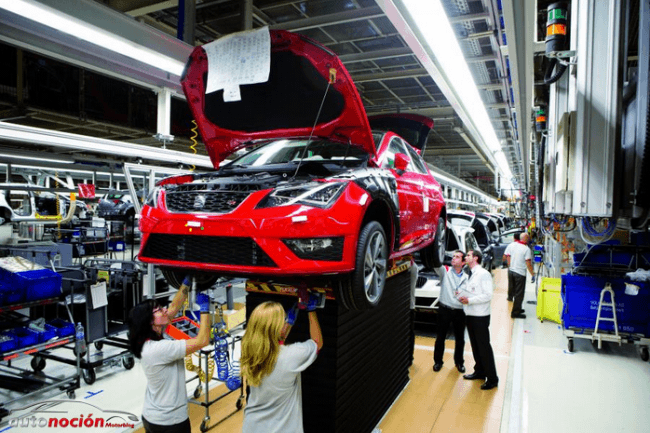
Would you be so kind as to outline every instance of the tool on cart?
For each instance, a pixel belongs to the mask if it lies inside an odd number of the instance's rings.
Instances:
[[[324,308],[326,300],[326,294],[322,292],[317,292],[311,291],[304,286],[302,286],[297,288],[296,295],[297,293],[299,299],[287,313],[285,324],[281,331],[280,340],[280,344],[284,344],[288,336],[291,329],[294,324],[300,310],[305,310],[308,312],[313,311],[318,308]]]

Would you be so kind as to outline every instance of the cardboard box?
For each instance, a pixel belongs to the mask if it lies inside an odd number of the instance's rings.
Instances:
[[[244,303],[239,303],[235,302],[233,310],[223,310],[223,319],[226,325],[227,330],[231,330],[237,326],[245,322],[246,318],[246,307]]]

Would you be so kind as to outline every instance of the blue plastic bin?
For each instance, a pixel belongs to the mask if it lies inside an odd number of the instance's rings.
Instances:
[[[14,274],[17,278],[22,280],[25,290],[25,302],[33,301],[55,297],[61,295],[61,283],[62,279],[61,275],[49,269],[29,271]]]
[[[7,332],[0,334],[0,336],[5,337],[7,337],[7,339],[1,339],[6,341],[0,341],[0,353],[5,353],[11,351],[15,349],[17,344],[16,339],[13,335],[8,332]]]
[[[38,343],[38,337],[37,333],[25,327],[19,327],[9,331],[9,332],[15,336],[17,344],[17,348],[24,348]]]
[[[29,328],[31,331],[36,333],[38,338],[39,343],[45,342],[56,337],[57,337],[57,328],[51,325],[46,323],[44,326],[44,331],[40,331],[32,328]]]
[[[20,287],[19,287],[4,279],[4,276],[0,274],[0,306],[15,304],[19,303],[24,301],[24,290]]]
[[[563,275],[561,292],[564,305],[562,316],[562,321],[565,328],[595,329],[601,290],[605,287],[606,283],[610,283],[615,295],[618,330],[620,332],[650,336],[650,285],[646,282],[635,282],[640,288],[637,295],[625,294],[625,278],[592,277],[569,275]],[[614,331],[613,321],[600,321],[598,330],[609,331]],[[604,306],[601,311],[601,318],[613,318],[612,307]],[[610,302],[610,294],[604,294],[604,302]]]
[[[75,334],[75,329],[74,324],[61,319],[54,319],[47,323],[52,326],[56,329],[56,333],[58,337],[66,337]]]
[[[4,281],[4,284],[15,290],[21,291],[21,295],[16,295],[10,300],[5,298],[6,304],[15,303],[23,301],[27,302],[50,298],[57,296],[61,294],[61,275],[49,269],[44,269],[19,272],[11,272],[0,267],[0,280]],[[19,296],[23,298],[15,301]]]

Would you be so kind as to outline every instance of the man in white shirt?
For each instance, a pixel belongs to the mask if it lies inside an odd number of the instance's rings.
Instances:
[[[438,304],[437,327],[437,334],[433,358],[434,358],[433,372],[438,372],[442,369],[446,335],[450,325],[453,325],[455,340],[454,361],[457,369],[461,374],[466,371],[464,366],[465,324],[465,315],[462,304],[456,299],[456,294],[464,291],[469,277],[463,270],[464,260],[464,252],[457,250],[452,254],[451,267],[442,266],[435,269],[440,278],[440,295]]]
[[[472,272],[465,290],[459,293],[458,300],[462,303],[466,317],[466,323],[475,362],[474,373],[462,376],[468,380],[486,380],[481,386],[481,390],[489,390],[498,386],[498,380],[493,351],[490,341],[489,325],[490,321],[491,301],[493,294],[493,285],[491,273],[480,266],[482,259],[482,253],[477,250],[470,250],[466,256],[466,263]]]
[[[526,268],[530,272],[534,279],[534,271],[532,265],[532,254],[527,244],[529,238],[527,233],[522,233],[519,239],[508,245],[504,254],[506,258],[509,269],[508,274],[508,295],[509,299],[514,299],[511,315],[512,318],[526,318],[525,311],[522,307],[524,297],[526,281]]]

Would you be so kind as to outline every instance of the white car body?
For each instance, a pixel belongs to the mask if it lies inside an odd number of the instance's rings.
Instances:
[[[48,211],[56,211],[57,209],[38,208],[37,197],[42,194],[52,200],[51,205],[55,207],[54,194],[46,191],[32,190],[35,188],[45,188],[34,185],[18,183],[2,183],[0,191],[0,225],[9,222],[44,222],[49,217],[56,218],[57,214]],[[65,215],[67,208],[67,204],[59,199],[58,215]]]
[[[438,302],[440,294],[440,277],[434,272],[427,272],[420,270],[415,292],[415,307],[416,311],[431,313],[436,312],[438,308]]]

